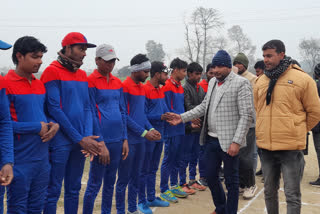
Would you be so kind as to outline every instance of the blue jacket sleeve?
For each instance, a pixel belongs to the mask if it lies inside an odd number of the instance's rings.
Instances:
[[[179,114],[179,113],[175,111],[172,107],[172,103],[174,102],[173,98],[174,98],[173,94],[174,95],[172,91],[168,91],[164,92],[165,95],[165,99],[167,107],[169,111],[169,112],[173,112],[174,113]]]
[[[40,122],[17,122],[13,121],[12,124],[13,128],[13,132],[16,134],[38,134],[41,130],[42,127]],[[44,122],[46,122],[45,120]]]
[[[73,143],[78,143],[82,140],[83,136],[74,128],[65,114],[60,107],[60,96],[59,85],[58,81],[50,81],[46,83],[45,82],[46,92],[47,90],[46,96],[48,112],[53,119],[59,123],[61,130],[64,134],[70,138]]]
[[[145,130],[146,129],[142,127],[135,122],[130,116],[130,114],[128,114],[127,119],[127,125],[130,130],[136,134],[136,135],[141,136]],[[130,104],[128,100],[128,93],[124,93],[126,92],[122,93],[124,94],[124,100],[125,106],[130,106]]]
[[[152,106],[152,101],[150,99],[146,98],[145,107],[145,113],[147,117],[148,120],[151,121],[160,121],[161,119],[161,115],[163,114],[158,113],[160,114],[151,114],[149,111],[151,104]]]
[[[91,101],[89,95],[89,89],[87,86],[87,93],[83,95],[85,99],[84,114],[85,112],[85,131],[84,135],[85,137],[90,136],[92,136],[93,132],[94,121],[93,120],[93,114],[92,109],[93,111]],[[97,140],[99,141],[103,141],[103,137],[101,135],[97,135],[100,136]]]
[[[119,108],[120,106],[120,111],[122,116],[123,130],[123,140],[124,140],[128,139],[127,134],[127,117],[128,117],[126,108],[124,95],[123,90],[123,88],[121,88],[120,91],[120,104]]]
[[[5,93],[5,89],[1,89],[0,94],[0,145],[1,165],[14,162],[13,143],[13,133],[12,124],[10,118],[10,114],[8,101],[7,97]]]
[[[89,89],[89,93],[91,104],[92,115],[93,125],[93,134],[101,137],[98,137],[100,138],[96,140],[100,141],[104,141],[102,134],[101,127],[99,120],[98,111],[96,107],[96,102],[95,98],[96,92],[97,89],[94,87],[90,87]]]

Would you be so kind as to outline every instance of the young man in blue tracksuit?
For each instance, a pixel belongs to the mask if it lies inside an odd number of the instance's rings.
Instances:
[[[112,200],[113,196],[114,184],[116,179],[116,175],[121,158],[124,160],[127,158],[129,151],[127,137],[127,118],[126,107],[124,103],[123,90],[121,80],[111,74],[111,73],[118,58],[113,47],[106,44],[102,44],[96,48],[96,59],[97,69],[88,77],[89,85],[89,90],[92,107],[94,113],[93,115],[95,124],[94,127],[96,133],[100,136],[102,136],[110,155],[110,162],[106,165],[102,164],[100,159],[96,156],[91,163],[89,177],[83,203],[83,214],[92,214],[94,206],[95,199],[100,189],[103,180],[103,185],[101,211],[102,214],[111,214]]]
[[[165,82],[168,78],[168,69],[163,63],[158,61],[154,61],[151,65],[151,71],[150,69],[151,79],[144,86],[145,91],[146,95],[145,112],[148,119],[154,128],[160,132],[162,137],[161,141],[150,141],[146,142],[146,147],[145,158],[142,169],[140,182],[139,193],[139,202],[138,207],[141,212],[147,214],[152,214],[152,210],[148,207],[165,207],[169,206],[169,202],[161,200],[161,198],[155,196],[156,173],[158,169],[161,155],[163,148],[164,124],[165,126],[165,113],[169,111],[166,105],[165,101],[165,97],[163,92],[160,87],[160,86],[165,84]]]
[[[78,210],[79,192],[81,188],[81,180],[85,161],[85,157],[80,150],[83,149],[94,155],[99,155],[103,156],[107,155],[104,142],[97,136],[93,136],[93,123],[91,105],[89,97],[87,77],[85,71],[81,70],[82,61],[86,54],[87,48],[95,47],[95,45],[88,43],[86,38],[81,33],[73,32],[66,35],[62,42],[62,49],[58,54],[58,59],[50,64],[42,74],[41,79],[45,85],[47,92],[46,96],[48,113],[51,118],[59,123],[61,128],[57,135],[50,145],[50,159],[51,167],[49,188],[44,213],[56,213],[56,204],[60,197],[62,182],[64,179],[64,212],[67,214],[77,214]]]
[[[137,197],[139,186],[139,180],[141,176],[142,162],[143,164],[145,153],[145,138],[152,141],[161,139],[161,134],[152,127],[145,113],[145,101],[146,97],[144,88],[141,82],[144,82],[149,75],[151,64],[146,55],[139,54],[131,59],[130,64],[131,76],[126,79],[123,83],[123,87],[128,116],[127,121],[128,133],[129,153],[126,160],[121,160],[118,175],[116,190],[116,205],[118,214],[125,214],[125,195],[127,184],[128,186],[128,214],[136,214],[140,212],[137,209]]]
[[[182,165],[181,162],[182,156],[181,152],[183,137],[185,133],[185,127],[183,123],[178,126],[174,126],[166,125],[166,131],[167,139],[165,143],[165,147],[164,156],[161,167],[161,181],[160,185],[161,193],[160,197],[164,200],[171,202],[177,202],[177,198],[174,196],[181,197],[187,197],[187,195],[178,184],[178,172]],[[175,113],[180,112],[180,113],[184,112],[184,91],[181,82],[186,76],[187,62],[184,61],[178,58],[175,58],[170,65],[172,72],[170,79],[167,80],[165,86],[162,88],[164,93],[167,106],[170,112],[174,112]],[[168,187],[168,182],[170,176],[171,189]]]
[[[1,169],[0,174],[0,184],[1,182],[0,191],[0,214],[4,213],[3,212],[3,204],[5,188],[4,186],[6,186],[10,184],[13,178],[13,170],[12,168],[14,160],[13,149],[13,135],[12,126],[10,118],[10,114],[7,96],[6,95],[6,85],[1,75],[0,77],[0,165]],[[5,50],[10,49],[12,46],[0,40],[0,49]]]
[[[33,73],[37,73],[42,63],[42,56],[47,50],[45,46],[33,37],[26,36],[20,38],[15,42],[12,55],[13,62],[16,66],[16,70],[10,70],[5,77],[7,85],[7,92],[11,116],[14,135],[14,177],[12,183],[8,186],[7,193],[8,198],[7,207],[7,213],[41,213],[43,209],[46,194],[49,180],[49,175],[50,169],[48,157],[48,141],[55,135],[59,128],[59,125],[53,122],[47,123],[47,118],[45,114],[45,88],[42,82],[34,77]]]
[[[198,181],[196,181],[196,169],[199,161],[199,170],[202,174],[201,173],[200,177],[205,175],[203,173],[205,164],[204,161],[204,155],[200,156],[200,146],[199,142],[202,120],[200,117],[190,124],[186,124],[186,133],[184,142],[183,147],[183,166],[179,172],[180,178],[180,184],[185,192],[192,194],[197,190],[202,191],[207,188]],[[199,84],[201,77],[203,69],[199,63],[193,62],[188,65],[187,70],[187,78],[183,87],[184,89],[184,102],[185,110],[188,111],[192,109],[201,103],[205,97],[205,93],[203,89]],[[186,170],[189,165],[189,184],[187,184],[186,179]]]

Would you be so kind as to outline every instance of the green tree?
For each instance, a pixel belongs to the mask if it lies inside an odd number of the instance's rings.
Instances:
[[[151,60],[149,61],[159,61],[163,62],[166,54],[165,53],[163,49],[163,45],[161,43],[157,43],[153,40],[149,40],[145,45],[147,53],[147,57]]]

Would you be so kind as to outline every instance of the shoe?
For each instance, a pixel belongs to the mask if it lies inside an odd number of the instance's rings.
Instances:
[[[315,187],[320,187],[320,176],[316,181],[310,182],[308,183]]]
[[[255,175],[258,176],[262,176],[263,172],[262,174],[262,169],[258,170],[260,171],[257,171]]]
[[[147,204],[148,203],[142,203],[138,204],[138,209],[141,213],[146,214],[152,214],[153,212],[152,211]]]
[[[207,188],[208,184],[205,178],[200,178],[198,181],[199,184],[203,186],[206,186]]]
[[[127,214],[143,214],[138,210],[137,210],[134,212],[127,211]]]
[[[239,187],[239,195],[243,194],[245,190],[245,188],[243,188]]]
[[[181,187],[183,192],[187,193],[188,195],[192,195],[196,193],[196,190],[190,188],[188,184],[183,184]]]
[[[255,195],[256,190],[257,192],[257,186],[255,185],[253,186],[252,186],[248,188],[247,187],[243,193],[243,198],[246,199],[250,199],[254,197]]]
[[[181,186],[174,186],[171,190],[172,194],[177,197],[181,198],[185,198],[189,195],[187,193],[182,190]]]
[[[201,191],[202,191],[206,190],[206,186],[201,185],[201,183],[197,181],[190,181],[189,183],[189,187],[196,190]]]
[[[178,199],[174,196],[170,190],[169,190],[165,191],[166,192],[160,194],[160,198],[165,201],[175,203],[179,202],[178,201]]]
[[[147,203],[147,205],[150,207],[169,207],[170,203],[161,199],[162,198],[157,197],[155,200],[150,202],[149,200]]]

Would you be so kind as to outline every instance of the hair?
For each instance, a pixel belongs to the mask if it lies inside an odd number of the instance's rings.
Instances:
[[[210,70],[212,66],[210,62],[206,67],[206,73]]]
[[[171,63],[170,64],[170,68],[173,69],[186,69],[188,67],[188,63],[187,62],[182,60],[177,57],[178,58],[173,59]]]
[[[187,73],[200,72],[202,73],[203,69],[201,65],[199,63],[194,62],[190,63],[187,67]]]
[[[18,60],[16,56],[16,55],[18,52],[24,56],[28,53],[40,52],[45,53],[47,52],[47,47],[43,44],[37,39],[31,36],[26,36],[19,38],[15,43],[13,47],[12,60],[15,65],[18,65]]]
[[[163,71],[166,67],[162,62],[158,61],[154,61],[151,63],[151,67],[150,74],[151,78],[154,77],[156,73],[160,73],[163,72]]]
[[[265,65],[263,60],[259,61],[258,60],[254,66],[254,69],[258,69],[259,68],[263,70],[265,69]]]
[[[149,60],[145,54],[138,54],[132,58],[130,62],[130,64],[131,66],[136,64],[140,64],[144,62],[149,61]]]
[[[263,45],[262,50],[264,51],[268,49],[276,49],[274,50],[278,53],[282,53],[281,52],[285,53],[285,47],[284,43],[280,40],[271,40],[269,41]]]

